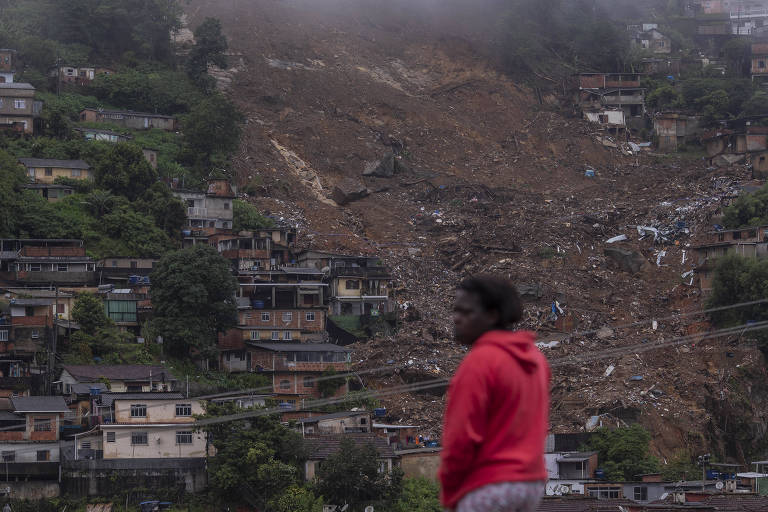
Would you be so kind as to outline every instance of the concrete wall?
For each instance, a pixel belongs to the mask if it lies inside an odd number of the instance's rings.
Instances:
[[[0,483],[0,487],[11,489],[9,494],[12,499],[25,500],[37,500],[54,498],[60,496],[60,487],[58,481],[13,481]]]
[[[440,463],[440,451],[433,452],[415,452],[409,454],[405,452],[397,452],[400,456],[400,466],[406,477],[421,477],[429,479],[433,481],[437,481],[437,476]]]
[[[37,459],[37,451],[48,450],[51,458],[46,462],[56,462],[60,460],[60,450],[58,442],[16,442],[0,441],[0,452],[14,452],[15,456],[15,463],[34,463],[39,462]],[[2,485],[2,467],[0,467],[0,488]]]
[[[176,399],[166,400],[116,399],[114,402],[114,409],[115,421],[122,424],[132,424],[141,425],[149,423],[177,423],[181,424],[194,422],[193,416],[176,416],[176,404],[187,404],[191,405],[191,415],[200,415],[204,414],[203,407],[199,401],[186,399]],[[141,404],[146,405],[146,417],[131,417],[130,413],[132,404]]]
[[[88,179],[92,178],[92,171],[83,169],[73,169],[65,168],[49,167],[50,171],[50,175],[46,174],[46,167],[27,167],[27,171],[29,176],[34,179],[35,183],[53,184],[56,178],[59,177],[77,179]]]
[[[162,458],[201,458],[206,456],[206,444],[205,433],[193,431],[191,427],[181,424],[177,427],[166,428],[149,426],[121,427],[106,425],[102,426],[103,436],[102,441],[105,459]],[[176,431],[183,432],[192,431],[192,443],[188,444],[176,444]],[[147,444],[132,445],[132,436],[133,432],[147,432]],[[109,441],[109,433],[115,433],[114,443]]]

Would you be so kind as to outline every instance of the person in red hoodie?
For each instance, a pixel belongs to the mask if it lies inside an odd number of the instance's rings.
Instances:
[[[476,276],[462,281],[458,287],[454,309],[455,336],[458,342],[471,347],[450,383],[444,421],[440,472],[441,500],[446,508],[460,512],[533,512],[542,497],[547,474],[544,460],[545,440],[548,429],[550,371],[546,359],[534,344],[536,336],[531,332],[510,330],[522,318],[522,304],[516,289],[508,280],[492,276]]]

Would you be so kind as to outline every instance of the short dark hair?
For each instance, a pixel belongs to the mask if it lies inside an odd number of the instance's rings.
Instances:
[[[520,321],[523,313],[522,301],[514,285],[508,279],[498,276],[486,274],[466,278],[460,282],[458,289],[476,295],[485,311],[497,311],[499,315],[499,322],[497,327],[506,328]]]

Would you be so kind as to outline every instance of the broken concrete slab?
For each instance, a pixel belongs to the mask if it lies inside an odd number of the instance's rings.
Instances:
[[[343,180],[336,184],[330,197],[334,201],[339,205],[345,205],[349,203],[363,198],[370,194],[363,182],[348,178]]]
[[[722,154],[717,156],[712,159],[712,164],[718,167],[727,167],[733,164],[743,162],[747,156],[744,154]]]
[[[604,248],[604,255],[617,264],[620,270],[630,273],[635,274],[641,271],[647,264],[645,257],[640,252],[623,249],[616,247]]]

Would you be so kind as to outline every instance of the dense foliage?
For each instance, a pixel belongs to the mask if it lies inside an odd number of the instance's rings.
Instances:
[[[233,231],[238,232],[244,230],[249,231],[273,226],[274,222],[269,218],[262,215],[258,209],[246,201],[235,199],[233,202]]]
[[[194,31],[195,44],[190,52],[187,64],[187,72],[192,80],[203,90],[212,90],[215,86],[215,82],[208,74],[209,66],[213,65],[224,69],[227,65],[227,59],[224,53],[228,47],[227,40],[222,33],[220,20],[213,18],[206,18]]]
[[[402,495],[395,505],[394,512],[441,512],[443,509],[439,500],[439,485],[434,481],[419,477],[420,478],[410,478],[404,479],[403,484]]]
[[[612,430],[605,428],[598,429],[590,439],[589,448],[598,452],[599,467],[604,470],[607,480],[616,482],[637,480],[637,475],[658,472],[659,468],[658,460],[649,454],[649,444],[651,437],[650,433],[639,425],[633,425],[629,427]]]
[[[235,294],[237,285],[229,264],[215,249],[207,245],[196,245],[165,255],[159,262],[152,274],[152,300],[154,311],[153,326],[164,339],[164,345],[172,355],[182,358],[188,357],[192,352],[207,357],[215,346],[218,334],[237,324]]]
[[[731,229],[750,226],[768,225],[768,186],[763,186],[761,189],[751,194],[742,194],[738,196],[732,205],[723,210],[724,216],[723,221],[726,228]]]

